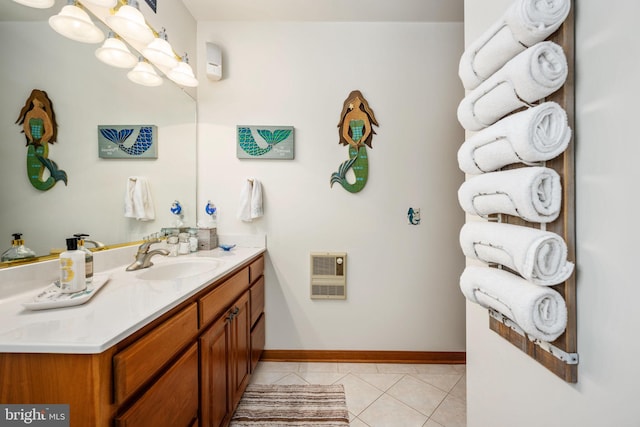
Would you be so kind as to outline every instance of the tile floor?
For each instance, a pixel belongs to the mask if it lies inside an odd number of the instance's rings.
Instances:
[[[466,373],[464,365],[410,364],[344,363],[322,363],[260,362],[251,379],[251,383],[268,384],[344,384],[347,404],[350,415],[350,425],[354,427],[466,427]]]

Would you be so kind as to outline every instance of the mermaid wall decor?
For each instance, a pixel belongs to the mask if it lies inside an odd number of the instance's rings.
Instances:
[[[44,90],[34,89],[31,93],[20,113],[16,123],[23,126],[23,132],[26,138],[27,154],[27,173],[31,184],[37,189],[43,191],[51,189],[59,181],[63,181],[67,186],[67,175],[65,171],[60,169],[54,161],[48,158],[49,144],[57,143],[57,125],[51,101]],[[46,169],[50,173],[46,180],[42,178]]]
[[[366,147],[372,148],[372,137],[376,133],[372,126],[379,126],[373,112],[360,91],[354,89],[344,102],[338,126],[339,132],[339,143],[349,147],[349,159],[340,165],[338,171],[332,174],[330,180],[331,188],[334,183],[338,183],[346,190],[352,193],[360,192],[366,184],[368,177],[368,156]],[[346,174],[351,170],[355,178],[354,182],[349,182]]]

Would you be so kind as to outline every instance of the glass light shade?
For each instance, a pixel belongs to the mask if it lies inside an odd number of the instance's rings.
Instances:
[[[83,2],[92,4],[98,6],[104,7],[111,8],[115,7],[117,3],[117,0],[83,0]]]
[[[111,37],[107,38],[102,46],[95,51],[96,57],[106,64],[120,68],[133,68],[139,60],[135,55],[131,53],[123,41],[115,37]]]
[[[198,86],[198,81],[195,77],[193,71],[191,67],[187,62],[180,61],[177,66],[173,68],[168,72],[167,77],[179,85],[183,86],[194,87]]]
[[[54,6],[55,2],[55,0],[12,0],[15,2],[22,5],[30,7],[35,8],[45,9]]]
[[[65,5],[58,14],[50,17],[49,22],[50,26],[57,32],[62,35],[73,40],[86,43],[101,43],[104,39],[104,34],[91,20],[88,14],[78,6],[72,5]]]
[[[107,24],[117,33],[126,39],[129,38],[148,45],[154,38],[153,32],[146,23],[144,17],[140,11],[134,7],[129,5],[124,5],[113,15],[107,16],[106,19]]]
[[[149,60],[154,63],[168,68],[172,68],[178,65],[178,60],[175,55],[171,46],[166,40],[160,37],[157,37],[142,50],[142,54]]]
[[[140,60],[133,70],[129,71],[127,75],[130,80],[138,84],[146,86],[157,86],[161,85],[163,81],[161,77],[157,74],[152,66],[148,63],[143,60]]]

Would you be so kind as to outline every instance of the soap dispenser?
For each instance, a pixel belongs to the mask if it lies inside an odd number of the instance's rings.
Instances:
[[[78,241],[76,237],[66,239],[67,250],[61,253],[59,258],[60,270],[60,292],[65,293],[73,293],[85,290],[87,288],[85,274],[85,252],[78,250]]]
[[[35,257],[35,252],[28,248],[24,246],[24,241],[25,240],[21,239],[22,233],[14,233],[13,235],[12,246],[1,255],[0,260],[3,262],[17,260],[31,258]]]
[[[88,284],[92,283],[94,271],[93,264],[93,255],[91,251],[85,247],[85,238],[90,236],[87,234],[74,234],[78,241],[77,249],[85,253],[85,269],[86,283]]]

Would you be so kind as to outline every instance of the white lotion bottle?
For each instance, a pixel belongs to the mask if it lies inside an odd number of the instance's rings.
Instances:
[[[67,250],[61,253],[59,258],[60,268],[60,291],[63,293],[73,293],[82,291],[86,289],[86,278],[85,253],[78,249],[78,241],[76,237],[66,239],[67,246]]]

